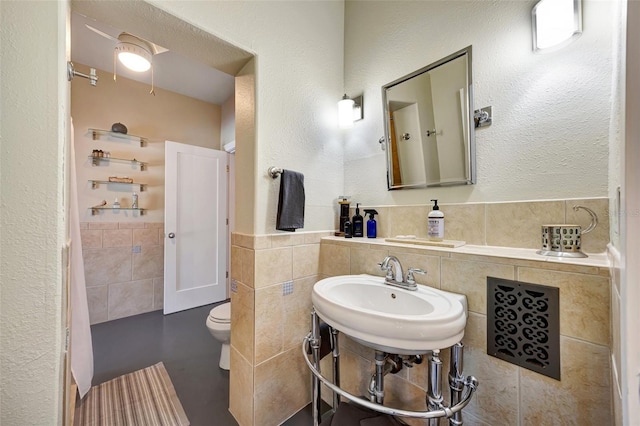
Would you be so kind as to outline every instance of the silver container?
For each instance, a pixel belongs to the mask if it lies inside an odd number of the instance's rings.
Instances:
[[[598,218],[595,212],[589,208],[575,205],[572,210],[576,211],[582,209],[588,212],[591,216],[591,224],[583,231],[580,225],[572,224],[560,224],[542,225],[541,229],[542,233],[542,247],[536,253],[548,256],[580,258],[588,257],[581,250],[581,236],[593,230],[598,225]]]

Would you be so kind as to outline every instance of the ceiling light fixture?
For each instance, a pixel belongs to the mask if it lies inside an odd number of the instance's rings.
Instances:
[[[144,41],[129,34],[123,33],[118,36],[118,42],[115,48],[116,55],[122,64],[129,69],[135,72],[143,72],[147,71],[151,68],[152,54],[152,48]]]
[[[532,10],[533,50],[537,52],[542,51],[551,51],[562,47],[581,35],[582,31],[582,15],[581,0],[541,0],[536,4]]]

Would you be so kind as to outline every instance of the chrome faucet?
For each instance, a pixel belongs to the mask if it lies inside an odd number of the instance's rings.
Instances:
[[[404,279],[403,270],[400,261],[394,256],[387,256],[382,262],[378,264],[382,270],[386,271],[385,284],[413,291],[417,290],[417,285],[413,274],[427,274],[424,270],[416,268],[409,268],[407,274],[406,280]]]

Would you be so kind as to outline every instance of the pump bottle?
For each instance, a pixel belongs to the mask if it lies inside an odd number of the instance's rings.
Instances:
[[[353,237],[363,237],[364,233],[364,232],[363,228],[364,224],[363,216],[360,215],[359,203],[357,203],[355,214],[352,219],[352,229]]]
[[[437,201],[432,199],[434,203],[433,209],[428,215],[427,223],[428,225],[428,238],[433,241],[442,241],[444,238],[444,213],[440,211]]]
[[[374,220],[374,215],[378,214],[377,210],[371,209],[365,209],[365,215],[369,214],[369,219],[367,222],[367,237],[370,238],[376,238],[377,236],[377,223],[375,219]]]

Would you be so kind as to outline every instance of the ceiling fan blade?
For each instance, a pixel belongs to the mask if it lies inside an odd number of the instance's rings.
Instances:
[[[110,35],[88,24],[85,24],[86,27],[90,30],[106,38],[117,42],[118,40],[117,38]]]

